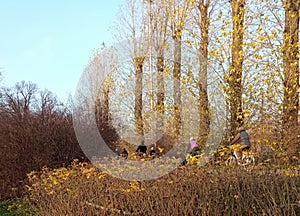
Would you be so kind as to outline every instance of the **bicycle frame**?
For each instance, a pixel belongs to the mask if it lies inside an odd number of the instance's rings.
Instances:
[[[237,158],[237,156],[235,152],[233,152],[233,154],[228,158],[228,162],[231,163],[232,161],[232,160],[239,165],[244,166],[246,166],[250,164],[255,164],[255,159],[253,155],[251,155],[247,152],[248,153],[244,152],[243,152],[241,160],[243,161],[241,163]]]

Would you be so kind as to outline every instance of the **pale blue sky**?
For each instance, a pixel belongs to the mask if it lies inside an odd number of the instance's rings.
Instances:
[[[120,5],[125,0],[113,0],[109,1],[97,0],[47,0],[43,1],[33,0],[0,0],[0,69],[4,77],[4,85],[11,86],[17,82],[22,80],[35,82],[42,89],[47,89],[55,93],[60,99],[65,100],[69,94],[73,94],[78,80],[81,74],[95,50],[99,48],[102,42],[112,46],[113,24],[118,21],[117,15]]]

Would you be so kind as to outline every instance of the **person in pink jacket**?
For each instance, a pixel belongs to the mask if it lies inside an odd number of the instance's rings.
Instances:
[[[190,143],[189,141],[191,151],[189,152],[191,156],[196,156],[199,152],[200,148],[199,150],[199,146],[195,138],[193,137],[191,137],[190,139]],[[185,159],[184,159],[181,164],[181,165],[185,165],[187,164],[187,160]]]
[[[191,156],[194,156],[198,154],[196,153],[198,153],[200,149],[199,150],[199,146],[195,138],[193,136],[192,138],[191,136],[190,141],[191,153],[190,151]]]

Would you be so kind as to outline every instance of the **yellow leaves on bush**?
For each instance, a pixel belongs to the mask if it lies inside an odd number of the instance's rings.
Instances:
[[[39,172],[33,171],[28,174],[27,175],[30,185],[26,185],[27,191],[41,191],[38,193],[44,193],[48,195],[53,195],[60,190],[65,191],[69,193],[76,191],[72,187],[76,187],[76,185],[70,186],[69,183],[75,179],[81,179],[82,182],[82,177],[89,180],[92,176],[99,180],[104,178],[107,175],[103,172],[99,171],[93,166],[85,162],[78,162],[78,160],[74,160],[69,168],[64,167],[55,169],[52,169],[45,167]]]
[[[122,189],[124,188],[118,189],[121,191],[126,193],[141,192],[145,190],[145,189],[141,187],[141,183],[138,181],[132,181],[130,182],[129,183],[129,188],[127,189]]]
[[[53,195],[55,192],[52,190],[48,192],[49,195]]]
[[[190,165],[198,165],[200,162],[201,156],[199,155],[195,156],[191,156],[189,153],[186,158],[187,164]]]
[[[161,154],[164,150],[164,148],[162,148],[158,147],[159,154],[160,152]]]
[[[37,172],[35,171],[33,171],[27,174],[27,179],[28,177],[29,181],[35,180],[37,177]]]
[[[96,175],[95,168],[96,167],[92,167],[88,169],[87,168],[83,168],[82,167],[81,172],[86,175],[87,180],[88,179],[92,176]]]
[[[229,145],[229,149],[233,150],[231,151],[236,151],[242,149],[243,147],[239,144],[235,144],[230,146]]]
[[[283,171],[284,175],[288,176],[289,177],[298,177],[299,175],[299,171],[296,170],[286,169],[284,170]]]
[[[106,175],[106,173],[102,172],[100,172],[98,176],[98,179],[103,179]]]

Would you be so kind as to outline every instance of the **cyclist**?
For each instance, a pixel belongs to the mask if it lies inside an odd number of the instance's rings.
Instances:
[[[122,157],[126,159],[128,158],[128,151],[125,149],[127,148],[123,148],[121,155],[121,157]]]
[[[244,127],[242,126],[238,128],[238,132],[234,138],[231,142],[230,145],[237,144],[241,145],[240,146],[239,148],[234,151],[234,155],[235,155],[238,162],[241,163],[242,163],[242,157],[243,153],[242,152],[246,150],[249,150],[251,145],[250,141],[249,136]]]
[[[197,155],[200,149],[199,150],[199,146],[195,138],[193,137],[191,137],[190,140],[189,144],[190,144],[191,151],[189,152],[192,157]],[[187,160],[185,159],[184,159],[181,164],[181,165],[185,165],[187,164]]]
[[[193,136],[192,138],[191,136],[190,141],[191,153],[190,151],[191,156],[193,156],[197,155],[197,154],[199,150],[199,146],[195,138]]]
[[[137,155],[141,157],[145,156],[147,152],[147,147],[144,143],[144,141],[141,141],[141,143],[136,150]]]
[[[151,157],[156,155],[156,151],[154,147],[151,147],[150,152],[149,150],[149,154]]]

